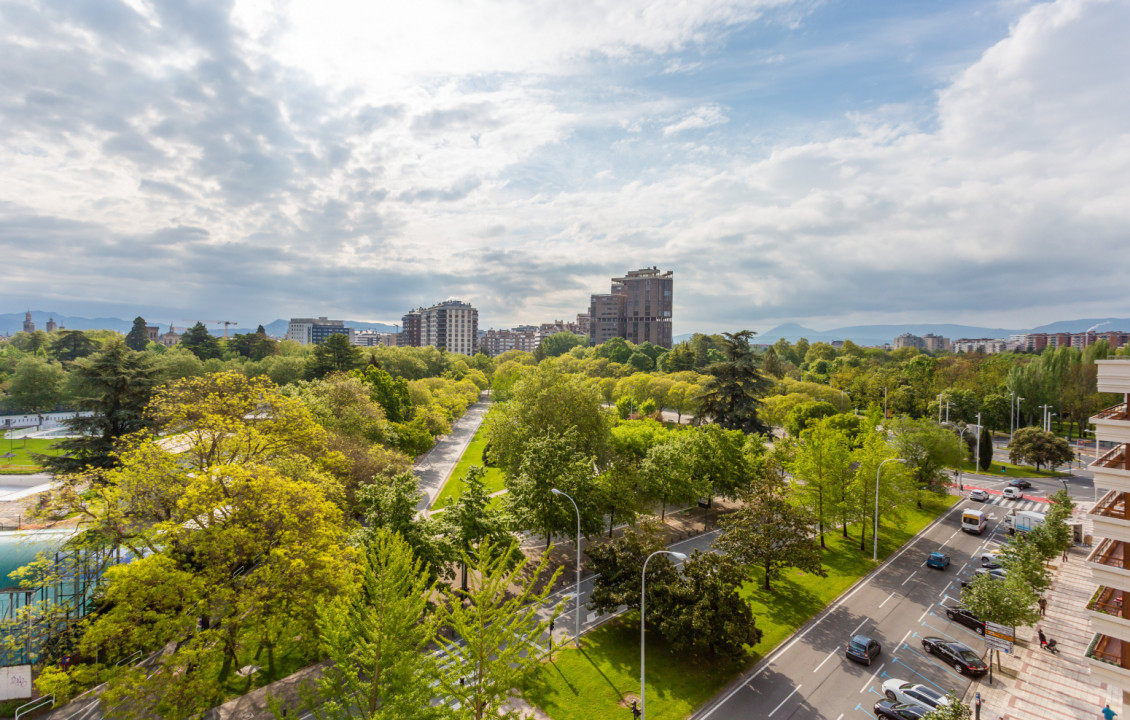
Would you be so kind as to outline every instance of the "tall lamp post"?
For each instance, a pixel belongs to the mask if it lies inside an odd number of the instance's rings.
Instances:
[[[579,508],[572,497],[556,488],[552,488],[551,493],[555,495],[562,496],[568,499],[573,505],[576,513],[577,519],[576,552],[576,574],[575,597],[575,645],[580,649],[580,618],[581,614],[580,605],[580,582],[581,578],[580,561],[580,537],[581,533]]]
[[[840,388],[841,396],[841,408],[840,413],[844,412],[845,400],[844,395],[850,396],[851,395],[850,391],[846,391]]]
[[[873,540],[873,561],[877,561],[877,548],[878,544],[877,535],[878,523],[879,501],[879,483],[882,466],[889,462],[894,461],[906,464],[906,460],[899,458],[890,458],[881,462],[877,468],[876,483],[875,513],[874,517]]]
[[[641,638],[640,642],[641,652],[640,693],[640,702],[641,720],[646,720],[645,691],[645,603],[646,575],[647,565],[651,558],[659,554],[667,554],[678,560],[684,560],[687,555],[675,551],[661,550],[652,553],[644,562],[641,578],[641,617],[640,626]]]

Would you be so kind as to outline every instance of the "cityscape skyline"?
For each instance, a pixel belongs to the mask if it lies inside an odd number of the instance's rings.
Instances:
[[[66,314],[230,317],[233,307],[246,315],[394,318],[428,298],[469,297],[494,326],[573,317],[593,292],[626,269],[655,265],[677,271],[679,327],[707,332],[791,322],[827,326],[932,320],[1029,328],[1050,318],[1130,315],[1118,266],[1100,260],[1124,248],[1130,211],[1130,135],[1127,124],[1130,7],[1098,0],[921,3],[724,0],[691,4],[652,2],[485,11],[439,0],[390,9],[328,1],[189,6],[99,0],[80,9],[48,6],[0,8],[11,72],[4,79],[0,240],[7,266],[0,303],[20,309],[32,303]]]

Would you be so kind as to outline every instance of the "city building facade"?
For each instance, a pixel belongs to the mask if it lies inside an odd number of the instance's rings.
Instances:
[[[1063,347],[1072,347],[1081,349],[1094,344],[1100,340],[1106,340],[1112,349],[1119,349],[1126,346],[1130,339],[1130,333],[1122,331],[1110,331],[1102,332],[1088,331],[1077,333],[1030,333],[1012,336],[1015,340],[1017,349],[1032,353],[1039,353],[1047,349],[1057,349]]]
[[[317,318],[292,318],[289,322],[285,339],[293,341],[302,345],[319,344],[332,335],[339,334],[351,337],[353,330],[345,326],[343,320],[331,320],[322,316]]]
[[[1109,446],[1105,453],[1096,449],[1096,460],[1089,465],[1094,474],[1096,494],[1100,488],[1107,491],[1092,507],[1087,516],[1093,521],[1093,549],[1087,560],[1092,577],[1099,586],[1085,608],[1094,635],[1084,657],[1092,675],[1122,690],[1130,690],[1130,603],[1122,602],[1130,593],[1130,409],[1130,359],[1097,360],[1098,392],[1119,394],[1121,402],[1100,412],[1090,419],[1095,428],[1097,446],[1105,442]]]
[[[590,299],[589,318],[589,338],[592,345],[598,345],[614,337],[621,337],[635,344],[646,342],[665,348],[672,348],[673,274],[670,270],[665,273],[654,267],[629,272],[622,278],[612,278],[610,294],[593,294]]]
[[[397,334],[372,330],[354,330],[351,336],[351,341],[353,345],[362,347],[393,346],[397,346]]]
[[[409,347],[418,347],[422,345],[422,338],[421,334],[422,322],[422,317],[425,309],[421,307],[410,311],[402,317],[402,326],[397,338],[398,345]]]
[[[35,327],[30,310],[25,313],[25,318],[23,322],[23,332],[27,333],[31,333],[35,331]]]
[[[174,326],[170,324],[169,330],[160,336],[159,342],[166,347],[172,347],[179,343],[182,334],[176,332]]]
[[[500,355],[510,350],[518,350],[532,353],[540,343],[536,331],[526,326],[526,329],[517,328],[513,329],[488,329],[481,340],[480,349],[483,353],[493,357]]]
[[[422,313],[420,335],[422,345],[430,345],[455,353],[466,355],[474,355],[478,348],[478,311],[468,303],[457,300],[448,300],[428,308]]]
[[[923,338],[909,333],[904,333],[894,339],[894,349],[913,348],[921,350],[925,350],[925,344]]]
[[[954,353],[969,353],[996,354],[1008,351],[1010,347],[1009,341],[1002,338],[979,338],[975,339],[967,338],[952,340],[951,346]]]

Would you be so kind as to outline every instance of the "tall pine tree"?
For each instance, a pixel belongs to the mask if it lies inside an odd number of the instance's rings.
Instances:
[[[132,327],[125,339],[126,346],[135,351],[141,351],[145,350],[149,342],[146,322],[140,315],[134,319]]]

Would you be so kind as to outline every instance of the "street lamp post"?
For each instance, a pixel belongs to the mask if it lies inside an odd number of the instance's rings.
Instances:
[[[551,491],[554,495],[562,496],[568,499],[573,505],[577,516],[576,555],[575,617],[575,645],[580,649],[580,618],[581,614],[580,605],[580,582],[581,578],[580,561],[580,536],[581,534],[579,509],[572,497],[556,488],[552,488]]]
[[[846,391],[840,388],[841,396],[841,413],[844,412],[845,402],[844,398],[845,394],[849,396],[851,395],[850,391]]]
[[[888,462],[894,461],[906,464],[906,460],[899,458],[890,458],[881,462],[877,468],[876,483],[875,514],[874,518],[873,539],[873,561],[877,561],[877,547],[878,543],[877,538],[879,503],[879,483],[882,466]]]
[[[641,577],[641,617],[640,626],[641,638],[640,642],[641,652],[640,693],[640,702],[641,720],[646,720],[645,691],[645,605],[646,575],[647,565],[651,558],[659,554],[667,554],[678,560],[684,560],[687,555],[675,551],[661,550],[652,553],[645,560]]]
[[[981,423],[981,417],[982,413],[977,413],[977,426],[975,452],[975,466],[974,471],[976,472],[980,470],[979,463],[980,436],[982,430]],[[992,447],[992,442],[989,443]]]

